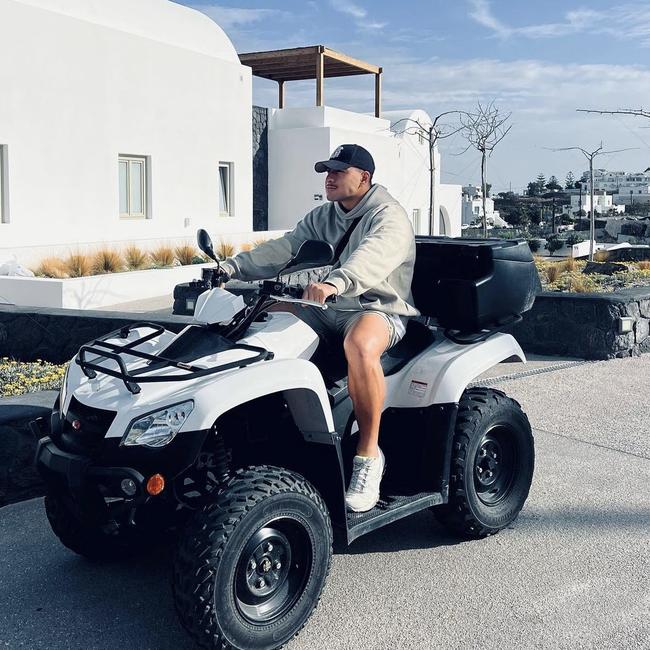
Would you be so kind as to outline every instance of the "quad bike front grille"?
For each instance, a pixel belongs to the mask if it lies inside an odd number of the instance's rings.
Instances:
[[[100,448],[107,432],[116,416],[117,412],[90,407],[81,403],[73,396],[63,422],[58,442],[62,449],[71,453],[87,455],[91,455]]]

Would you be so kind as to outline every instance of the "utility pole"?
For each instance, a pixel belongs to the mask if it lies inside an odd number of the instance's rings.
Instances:
[[[554,235],[556,232],[556,209],[555,196],[553,196],[552,199],[552,231]]]
[[[572,150],[579,151],[589,160],[590,178],[590,208],[589,212],[590,226],[590,238],[589,261],[593,261],[595,238],[595,222],[594,189],[593,160],[599,155],[610,154],[631,150],[626,149],[607,151],[603,151],[603,143],[601,142],[600,146],[594,150],[590,152],[578,146],[550,149],[555,152],[562,151],[570,151]]]

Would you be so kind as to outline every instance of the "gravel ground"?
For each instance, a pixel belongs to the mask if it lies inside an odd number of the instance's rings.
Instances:
[[[429,512],[420,513],[360,539],[348,548],[337,542],[331,575],[318,610],[298,638],[287,645],[288,650],[378,650],[446,648],[650,649],[650,420],[645,407],[650,389],[650,355],[641,358],[589,363],[497,384],[520,402],[528,413],[536,435],[537,468],[529,500],[513,527],[482,541],[460,541],[439,527]],[[169,589],[168,556],[165,551],[125,565],[99,566],[87,563],[60,546],[47,526],[40,499],[0,509],[0,647],[40,649],[191,648],[175,617]]]

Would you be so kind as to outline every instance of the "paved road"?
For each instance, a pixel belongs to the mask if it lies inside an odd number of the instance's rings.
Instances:
[[[650,419],[647,404],[650,387],[650,355],[641,358],[592,363],[506,382],[498,386],[521,401],[536,431],[537,470],[529,501],[513,527],[487,540],[462,542],[445,534],[429,513],[421,513],[358,540],[348,549],[338,544],[332,571],[321,605],[301,635],[288,646],[288,650],[504,648],[650,648]],[[118,647],[185,650],[191,648],[175,617],[170,595],[166,552],[121,566],[97,566],[86,563],[61,547],[47,527],[40,499],[0,509],[0,647],[40,649],[76,648],[106,650]]]

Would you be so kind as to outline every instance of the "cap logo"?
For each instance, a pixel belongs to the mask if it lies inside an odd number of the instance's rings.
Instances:
[[[342,153],[343,152],[343,148],[344,147],[340,146],[336,148],[332,154],[331,158],[334,159],[338,158]]]

